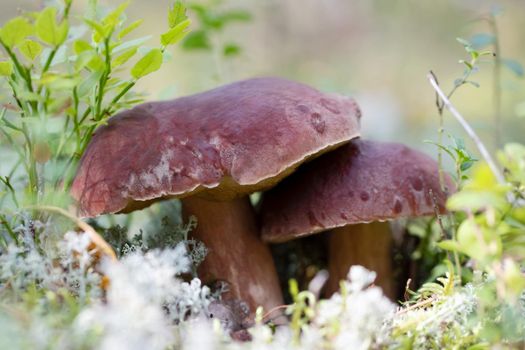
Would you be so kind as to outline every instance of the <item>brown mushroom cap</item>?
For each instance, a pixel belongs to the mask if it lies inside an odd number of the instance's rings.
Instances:
[[[270,242],[281,242],[346,225],[388,220],[401,217],[431,215],[435,213],[435,205],[440,212],[444,212],[446,195],[441,191],[437,163],[427,155],[400,144],[374,142],[357,139],[328,154],[306,165],[273,189],[265,193],[261,209],[263,240]],[[450,178],[446,177],[447,185],[452,188]]]
[[[277,78],[257,78],[231,84],[203,93],[165,102],[146,103],[112,117],[106,125],[98,129],[81,160],[78,172],[72,187],[72,195],[79,203],[80,215],[94,216],[104,213],[126,212],[143,207],[160,198],[183,197],[205,191],[208,198],[226,200],[269,187],[294,170],[300,163],[313,156],[334,148],[358,136],[360,112],[354,100],[337,95],[325,94],[305,85]]]

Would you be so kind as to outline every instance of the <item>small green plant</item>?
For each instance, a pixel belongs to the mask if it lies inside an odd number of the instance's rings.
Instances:
[[[443,159],[442,152],[446,151],[451,153],[451,157],[456,161],[456,167],[458,167],[458,161],[467,164],[474,160],[466,153],[463,142],[458,139],[454,139],[456,145],[451,147],[449,146],[444,146],[443,134],[445,133],[443,114],[445,106],[444,100],[442,99],[436,94],[436,105],[439,117],[438,140],[436,144],[438,147],[438,162],[440,169],[440,181],[443,188],[445,188],[443,169]],[[471,43],[466,40],[461,38],[457,38],[457,41],[464,46],[465,51],[469,54],[469,58],[459,60],[459,63],[463,64],[465,68],[462,76],[454,81],[454,86],[446,95],[449,100],[452,97],[459,87],[469,84],[479,88],[479,84],[471,79],[471,75],[477,71],[480,58],[493,55],[492,51],[479,51],[474,48]],[[431,73],[437,84],[439,84],[436,76],[432,71]],[[456,181],[461,181],[461,177],[460,175]],[[459,164],[459,167],[466,166]]]
[[[298,282],[294,279],[289,280],[289,287],[293,302],[286,310],[286,312],[291,318],[290,327],[293,333],[293,341],[295,345],[299,345],[301,334],[307,326],[308,326],[315,315],[315,309],[316,299],[312,292],[306,291],[299,291]]]
[[[463,77],[455,82],[455,88],[447,96],[440,90],[433,74],[428,78],[439,96],[437,104],[440,117],[445,107],[450,110],[474,141],[484,160],[473,166],[475,159],[465,150],[464,143],[453,138],[454,146],[445,146],[438,144],[439,149],[449,154],[455,162],[456,166],[455,172],[459,190],[448,199],[447,207],[453,214],[451,230],[453,234],[450,239],[445,239],[437,244],[440,248],[453,253],[459,272],[461,264],[467,263],[472,271],[471,282],[477,285],[477,303],[474,317],[479,323],[482,330],[480,336],[490,343],[497,343],[505,339],[509,341],[518,341],[523,339],[524,334],[515,327],[520,317],[515,309],[519,304],[525,288],[525,277],[521,271],[525,257],[522,246],[524,230],[523,201],[523,161],[525,154],[522,145],[512,144],[507,146],[499,154],[499,162],[505,171],[495,162],[480,139],[448,99],[458,87],[470,82],[470,73],[475,69],[478,58],[490,53],[476,51],[470,42],[459,39],[471,56],[470,61],[459,61],[467,66]],[[473,168],[471,176],[465,176],[464,171]]]
[[[223,80],[225,74],[223,64],[223,59],[230,59],[240,55],[242,52],[242,48],[238,43],[228,40],[224,40],[222,33],[226,28],[237,22],[247,22],[251,20],[251,15],[247,11],[235,8],[229,8],[225,7],[222,0],[211,0],[204,3],[194,1],[188,2],[188,7],[195,15],[197,19],[196,28],[186,37],[182,43],[182,48],[188,51],[200,51],[209,52],[213,59],[216,70],[216,75],[218,80]]]
[[[131,90],[138,80],[156,71],[161,67],[167,49],[184,38],[190,23],[183,5],[179,0],[168,11],[167,31],[161,35],[157,46],[149,50],[145,45],[149,37],[128,39],[132,32],[140,26],[141,20],[127,24],[124,12],[129,2],[122,3],[113,10],[103,11],[92,1],[87,15],[83,16],[80,23],[75,23],[70,14],[72,0],[65,0],[60,8],[48,7],[38,13],[26,13],[5,23],[0,31],[0,45],[3,50],[0,72],[3,85],[3,95],[8,97],[3,103],[0,113],[0,131],[9,145],[6,151],[12,154],[13,161],[1,167],[3,189],[0,200],[6,202],[5,196],[10,195],[10,206],[31,205],[49,203],[67,205],[67,198],[57,198],[58,194],[67,192],[72,180],[78,160],[83,153],[97,127],[106,123],[109,117],[123,108],[128,108],[141,101],[142,97]]]
[[[457,185],[460,186],[462,182],[468,178],[465,172],[471,168],[478,159],[473,156],[470,151],[467,150],[464,140],[460,138],[449,135],[448,136],[452,143],[453,144],[447,145],[441,144],[430,141],[426,142],[433,144],[447,154],[448,154],[453,161],[454,162],[455,172],[452,174]]]
[[[143,100],[142,95],[133,91],[136,82],[159,69],[167,57],[167,50],[187,36],[190,23],[183,2],[177,1],[169,8],[166,29],[152,49],[145,46],[151,37],[131,37],[141,24],[141,19],[128,24],[125,14],[129,2],[125,2],[112,9],[104,9],[98,6],[96,1],[91,1],[85,16],[71,16],[72,0],[64,0],[59,7],[47,7],[37,13],[25,13],[6,22],[0,30],[0,90],[3,97],[0,108],[0,151],[5,158],[1,161],[0,176],[0,233],[6,242],[18,240],[13,229],[19,222],[19,211],[30,210],[34,219],[43,218],[41,213],[30,208],[46,205],[52,205],[65,208],[70,204],[68,193],[79,160],[98,126],[106,124],[109,117],[124,108],[129,108]]]

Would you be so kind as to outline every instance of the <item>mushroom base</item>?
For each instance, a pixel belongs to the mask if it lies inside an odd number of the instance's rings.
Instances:
[[[329,233],[329,260],[328,265],[330,275],[324,290],[325,295],[328,297],[339,290],[339,282],[347,277],[348,271],[352,265],[360,265],[377,273],[375,284],[383,289],[384,294],[392,299],[395,297],[395,290],[392,265],[392,256],[393,240],[389,223],[387,222],[374,222],[366,224],[349,225],[331,230]]]
[[[208,255],[198,269],[199,276],[204,283],[212,283],[216,281],[226,281],[229,286],[229,291],[223,295],[223,299],[241,299],[249,305],[252,316],[258,306],[263,306],[266,311],[284,303],[275,266],[268,246],[260,239],[253,208],[248,197],[240,198],[225,202],[217,202],[194,197],[181,199],[184,218],[194,215],[197,219],[197,228],[191,233],[194,238],[203,242],[208,249]]]

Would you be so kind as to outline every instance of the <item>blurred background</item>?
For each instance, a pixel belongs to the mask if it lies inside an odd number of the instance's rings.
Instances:
[[[502,58],[514,60],[509,70],[503,65],[500,73],[502,102],[501,116],[504,141],[524,141],[525,121],[519,114],[524,114],[525,88],[520,65],[525,57],[525,2],[520,0],[489,1],[485,0],[407,0],[403,1],[385,0],[203,0],[190,3],[204,6],[212,12],[243,11],[250,15],[248,20],[233,21],[206,36],[207,45],[197,42],[194,50],[175,49],[161,71],[140,81],[139,90],[146,92],[150,100],[165,99],[198,92],[232,81],[257,76],[280,76],[303,82],[321,89],[355,96],[363,111],[363,136],[379,140],[401,141],[423,149],[431,154],[437,152],[434,146],[422,143],[426,139],[437,140],[438,117],[435,105],[435,95],[426,78],[428,71],[433,69],[445,91],[450,91],[456,79],[462,76],[464,66],[457,61],[469,57],[456,37],[477,40],[482,46],[489,35],[497,37]],[[479,132],[489,148],[493,148],[494,84],[494,59],[487,56],[480,65],[480,70],[471,78],[481,86],[465,85],[453,96],[453,102]],[[156,37],[165,30],[165,15],[171,0],[132,1],[127,11],[130,20],[145,19],[140,34],[149,33]],[[20,11],[38,9],[44,5],[38,1],[1,1],[0,21],[4,22]],[[446,131],[459,137],[464,135],[454,120],[446,115]],[[193,30],[199,29],[203,24],[192,10]],[[233,44],[234,54],[223,56],[223,47]],[[74,2],[79,11],[88,2],[83,0]],[[121,1],[99,1],[112,8]],[[496,29],[491,24],[492,14],[496,14]],[[494,45],[489,42],[485,49],[495,50]]]

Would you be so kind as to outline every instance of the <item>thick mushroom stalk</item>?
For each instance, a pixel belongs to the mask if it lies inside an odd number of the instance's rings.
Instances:
[[[441,190],[437,163],[424,154],[400,144],[372,142],[358,139],[305,165],[294,174],[265,194],[261,209],[263,239],[268,242],[280,242],[320,232],[331,230],[329,264],[331,274],[328,283],[328,293],[334,292],[337,288],[339,281],[345,278],[350,266],[356,264],[367,266],[378,273],[378,283],[388,295],[393,296],[393,282],[391,259],[392,236],[386,231],[388,227],[381,223],[368,224],[404,217],[434,215],[445,211],[446,194]],[[450,178],[446,177],[448,188],[453,188]]]
[[[195,197],[191,197],[182,200],[183,212],[186,217],[193,215],[197,217],[197,228],[190,234],[195,238],[203,242],[208,248],[208,255],[199,267],[198,274],[205,283],[209,283],[219,280],[227,282],[230,291],[222,296],[227,299],[239,299],[245,301],[250,306],[250,310],[255,311],[258,306],[263,306],[266,311],[284,303],[273,259],[268,246],[260,239],[254,212],[248,197],[244,197],[224,202],[212,201]]]
[[[85,216],[94,216],[106,213],[127,212],[146,207],[156,201],[171,198],[183,198],[185,213],[197,215],[199,225],[195,235],[206,243],[210,253],[201,270],[205,279],[211,278],[229,281],[233,297],[247,299],[252,307],[263,305],[267,308],[278,306],[281,301],[276,285],[275,269],[266,249],[258,240],[251,210],[246,199],[250,193],[267,189],[291,173],[303,162],[346,143],[359,135],[359,110],[354,100],[343,96],[325,94],[305,85],[277,78],[257,78],[234,83],[202,93],[169,101],[146,103],[112,117],[107,124],[97,130],[81,160],[79,169],[72,186],[72,195],[78,202],[80,213]],[[195,197],[226,202],[221,204],[193,198]],[[227,247],[232,254],[226,254]]]
[[[329,259],[328,266],[329,274],[329,278],[324,288],[324,295],[330,296],[339,290],[340,282],[346,277],[351,266],[356,265],[361,265],[372,271],[376,271],[377,277],[374,283],[383,289],[384,294],[395,300],[395,287],[394,282],[391,277],[393,272],[391,255],[393,247],[393,241],[390,229],[390,224],[386,222],[373,222],[368,224],[363,224],[349,225],[333,229],[328,234],[329,243],[328,247]]]

